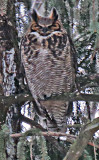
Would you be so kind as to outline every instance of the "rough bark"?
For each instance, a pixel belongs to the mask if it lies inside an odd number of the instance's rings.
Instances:
[[[9,96],[17,92],[17,86],[15,80],[17,76],[18,68],[18,53],[19,55],[17,33],[15,22],[15,0],[7,0],[3,1],[1,0],[0,3],[2,2],[3,5],[1,6],[0,4],[0,9],[2,10],[0,13],[0,45],[1,43],[0,50],[0,95],[5,96]],[[20,130],[20,123],[16,117],[15,119],[15,115],[17,115],[20,111],[18,107],[18,102],[16,105],[15,103],[11,104],[10,104],[9,108],[6,102],[6,104],[3,103],[3,99],[0,99],[0,126],[4,124],[6,120],[6,122],[8,125],[10,129],[10,131],[17,132]],[[6,153],[8,159],[8,157],[11,159],[16,159],[16,146],[13,146],[12,143],[17,144],[17,141],[11,140],[11,141],[10,145],[7,141],[6,146]],[[9,151],[10,149],[10,153]]]

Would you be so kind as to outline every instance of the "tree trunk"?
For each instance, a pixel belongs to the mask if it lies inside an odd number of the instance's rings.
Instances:
[[[16,25],[15,18],[15,0],[7,0],[9,1],[4,1],[0,2],[3,4],[0,7],[1,12],[0,19],[0,41],[1,45],[0,52],[0,87],[2,87],[2,93],[0,89],[0,94],[5,96],[9,96],[17,92],[18,90],[18,85],[16,85],[16,82],[17,76],[19,72],[19,61],[18,57],[20,57],[19,55],[19,51],[18,46]],[[8,125],[11,133],[20,131],[20,123],[17,118],[16,115],[18,115],[20,112],[19,104],[13,104],[9,107],[2,102],[2,99],[0,102],[0,125],[4,124],[6,120],[6,122]],[[9,160],[15,160],[17,159],[16,154],[16,147],[17,141],[12,139],[11,138],[11,143],[7,142],[6,147],[6,155]],[[12,145],[13,143],[14,145],[14,146]],[[10,153],[9,151],[10,149]]]

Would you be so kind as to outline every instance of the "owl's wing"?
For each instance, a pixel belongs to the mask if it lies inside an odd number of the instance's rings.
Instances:
[[[32,75],[34,70],[33,61],[34,60],[30,58],[33,58],[30,56],[34,56],[35,58],[36,54],[35,52],[33,55],[33,48],[37,47],[34,44],[31,48],[31,42],[32,38],[31,35],[29,36],[30,35],[26,35],[23,37],[22,38],[20,47],[21,57],[22,68],[24,68],[26,82],[28,83],[28,86],[33,98],[33,101],[32,99],[35,108],[37,112],[39,115],[44,116],[45,114],[44,108],[45,107],[41,106],[39,99],[36,94],[35,91],[33,81],[32,81],[33,79]],[[33,36],[34,38],[33,39],[35,39],[35,37]],[[30,39],[28,38],[30,37]]]

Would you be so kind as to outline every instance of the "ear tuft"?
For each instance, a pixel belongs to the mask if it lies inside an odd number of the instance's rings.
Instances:
[[[50,17],[51,18],[55,21],[58,19],[58,15],[56,9],[57,8],[53,8],[51,12]]]
[[[38,16],[37,13],[35,9],[33,9],[32,17],[35,22],[39,21],[38,20]]]

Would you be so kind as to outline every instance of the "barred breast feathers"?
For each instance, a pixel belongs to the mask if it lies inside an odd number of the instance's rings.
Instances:
[[[57,45],[54,46],[54,43],[53,45],[53,49],[55,49],[50,51],[47,45],[46,47],[47,43],[46,45],[45,43],[45,47],[43,43],[44,43],[43,41],[45,40],[49,40],[50,37],[51,39],[54,35],[57,36],[62,37],[62,34],[64,37],[64,33],[57,31],[55,31],[55,32],[48,36],[39,36],[39,34],[34,32],[33,34],[31,33],[28,34],[28,36],[31,35],[33,35],[33,39],[37,38],[37,40],[40,44],[40,49],[38,45],[38,48],[36,47],[33,52],[35,52],[35,50],[39,50],[39,53],[38,53],[41,59],[37,60],[37,59],[33,57],[33,56],[32,54],[30,58],[30,56],[31,55],[27,56],[23,57],[23,61],[25,59],[24,67],[25,66],[30,67],[26,65],[31,65],[33,70],[33,66],[32,63],[28,64],[26,59],[28,58],[26,57],[29,57],[30,61],[32,62],[34,58],[34,64],[36,65],[40,65],[42,66],[43,64],[41,64],[40,60],[41,61],[41,60],[44,62],[41,63],[46,63],[44,64],[43,68],[44,69],[43,72],[44,71],[47,66],[46,66],[47,64],[48,63],[43,61],[46,60],[46,54],[47,53],[49,57],[50,54],[50,60],[52,60],[54,61],[50,63],[55,63],[53,64],[54,66],[57,62],[58,66],[55,66],[51,68],[48,68],[48,69],[51,73],[51,69],[56,69],[58,72],[58,69],[61,69],[58,67],[61,67],[61,65],[64,67],[64,68],[61,68],[63,69],[59,71],[61,71],[67,68],[65,68],[66,67],[62,65],[64,64],[59,64],[61,63],[61,61],[65,62],[66,61],[65,57],[66,53],[65,55],[66,49],[63,51],[62,49],[60,50],[60,45],[58,50],[57,49]],[[66,44],[70,43],[68,42],[67,42],[61,47],[65,47],[66,48],[67,46]],[[37,42],[34,42],[33,44],[35,48],[35,45],[37,45]],[[38,69],[36,74],[38,74],[36,75],[40,74],[41,70],[39,73],[38,71]],[[59,52],[60,55],[57,56],[57,54],[59,51],[60,51],[60,54]],[[26,73],[28,78],[30,79],[28,75],[30,73]],[[51,54],[53,53],[51,53],[52,51],[55,52],[56,50],[56,53]],[[31,48],[30,46],[30,51],[27,53],[30,53],[31,49]],[[72,62],[67,62],[67,64],[69,64]],[[68,60],[71,61],[70,59],[70,55]],[[62,51],[62,54],[63,52],[64,56],[62,55],[61,54]],[[38,61],[39,63],[40,64],[36,64]],[[23,52],[25,52],[25,47],[24,50]],[[57,73],[52,73],[55,74],[57,75]],[[44,75],[45,79],[47,78]],[[65,31],[65,35],[66,37],[66,33]],[[47,69],[46,72],[44,73],[47,73]],[[43,59],[41,58],[45,58],[45,59]],[[28,42],[29,44],[29,39]],[[35,74],[34,77],[36,76]],[[50,45],[49,43],[48,45]],[[50,65],[49,67],[51,67]],[[66,76],[65,74],[64,76]],[[53,56],[54,55],[54,58]]]

